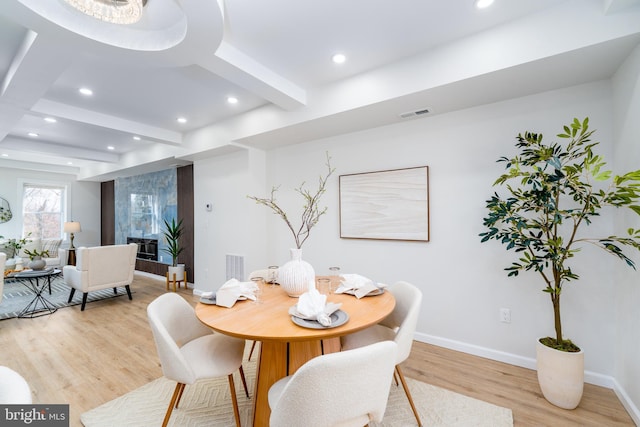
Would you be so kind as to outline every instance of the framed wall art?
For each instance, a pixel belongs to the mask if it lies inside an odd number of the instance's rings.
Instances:
[[[429,179],[427,166],[344,175],[339,176],[340,220],[340,238],[421,241],[429,242]]]

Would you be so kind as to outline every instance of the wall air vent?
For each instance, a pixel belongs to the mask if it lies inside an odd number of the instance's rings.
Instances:
[[[403,113],[399,114],[399,117],[403,119],[418,117],[429,113],[429,109],[425,108],[417,110]]]

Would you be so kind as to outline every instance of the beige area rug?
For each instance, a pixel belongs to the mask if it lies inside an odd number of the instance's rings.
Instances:
[[[445,426],[468,427],[474,426],[509,427],[513,426],[511,410],[481,401],[418,381],[407,378],[414,400],[425,426]],[[160,378],[116,399],[102,405],[81,415],[81,420],[85,427],[157,427],[161,424],[175,386],[175,382]],[[187,385],[179,407],[173,411],[169,425],[174,427],[227,426],[235,425],[227,377],[211,380],[204,380],[192,385]],[[397,387],[394,382],[392,385],[385,417],[382,423],[370,423],[369,426],[390,427],[417,426],[417,424],[401,386]],[[252,414],[251,400],[246,398],[238,373],[234,375],[242,426],[251,426]],[[249,362],[245,360],[244,367],[250,392],[252,393],[255,375],[255,361]]]

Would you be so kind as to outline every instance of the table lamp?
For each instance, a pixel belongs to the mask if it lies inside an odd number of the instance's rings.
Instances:
[[[76,221],[72,221],[70,222],[65,222],[64,224],[63,231],[66,233],[70,233],[70,245],[69,249],[75,249],[73,243],[74,237],[74,233],[82,231],[80,223]]]

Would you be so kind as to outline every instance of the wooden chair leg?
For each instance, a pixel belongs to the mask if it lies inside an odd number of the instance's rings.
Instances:
[[[75,290],[75,288],[71,288],[70,294],[68,299],[68,303],[72,303],[71,302],[74,296],[76,288]]]
[[[173,394],[164,419],[163,422],[162,427],[166,427],[170,418],[177,398],[179,394],[181,389],[183,388],[184,384],[178,383],[177,384]]]
[[[166,276],[166,290],[169,291],[169,274],[167,271]]]
[[[132,296],[131,292],[130,285],[125,285],[125,289],[127,293],[129,301],[130,300],[132,300]]]
[[[253,342],[248,359],[250,362],[253,353],[256,346],[257,341],[253,341]]]
[[[179,392],[179,394],[175,403],[175,408],[178,408],[178,404],[179,404],[185,388],[186,386],[186,384],[181,384],[181,388]]]
[[[240,416],[238,406],[234,382],[233,378],[233,374],[229,374],[231,375],[228,375],[230,390],[233,406],[236,423],[236,427],[241,427],[240,420]]]
[[[88,295],[88,293],[86,292],[84,293],[83,294],[82,303],[81,307],[81,311],[84,311]]]
[[[240,374],[243,385],[246,395],[247,398],[250,398],[244,373],[242,365],[241,367],[240,365],[239,370]]]
[[[415,406],[409,389],[407,385],[403,374],[401,370],[399,365],[396,365],[396,369],[406,395],[408,399],[413,412],[416,419],[419,427],[422,427],[422,423],[420,419],[419,415]]]
[[[399,384],[396,371],[394,369],[393,377],[395,381],[396,386],[400,385]]]

